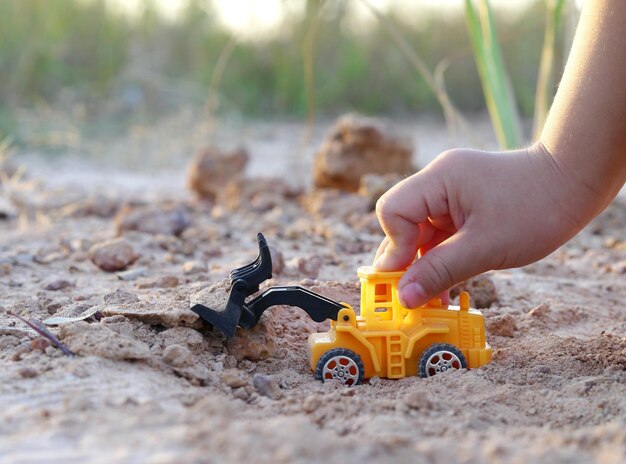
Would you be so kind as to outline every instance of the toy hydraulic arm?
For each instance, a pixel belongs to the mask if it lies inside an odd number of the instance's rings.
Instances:
[[[268,245],[263,235],[259,233],[257,237],[259,248],[259,253],[255,261],[247,265],[231,271],[230,275],[231,287],[226,305],[223,310],[218,310],[199,304],[194,305],[191,309],[207,322],[229,337],[234,336],[237,325],[243,328],[252,328],[257,324],[263,312],[272,306],[283,305],[301,307],[316,323],[329,319],[336,320],[339,311],[344,305],[302,287],[298,286],[277,286],[271,287],[247,302],[244,300],[259,291],[259,285],[264,281],[272,277],[272,263]]]

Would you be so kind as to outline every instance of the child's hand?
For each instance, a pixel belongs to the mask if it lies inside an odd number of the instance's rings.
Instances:
[[[622,0],[596,0],[585,4],[565,72],[538,144],[529,149],[502,153],[490,153],[471,150],[452,150],[441,155],[425,169],[395,186],[380,199],[377,205],[377,214],[387,237],[380,246],[375,264],[380,270],[407,270],[400,282],[400,297],[406,307],[416,307],[459,282],[484,271],[525,265],[547,255],[574,235],[613,199],[626,180],[626,85],[626,53],[622,41],[626,27],[626,9]],[[414,262],[418,249],[425,251],[430,248],[429,252]]]
[[[381,270],[399,270],[408,268],[399,285],[400,298],[404,306],[414,308],[465,279],[488,270],[522,266],[546,256],[577,233],[591,218],[605,206],[606,198],[579,181],[577,176],[558,158],[551,156],[540,143],[528,149],[502,153],[494,153],[463,149],[452,150],[442,154],[423,170],[399,183],[381,197],[377,204],[377,214],[386,236],[380,246],[375,259],[375,267]],[[413,262],[419,249],[423,256]]]

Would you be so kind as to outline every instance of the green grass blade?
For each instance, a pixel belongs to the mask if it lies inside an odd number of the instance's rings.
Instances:
[[[543,128],[551,103],[554,91],[553,75],[554,73],[554,52],[557,32],[559,27],[565,0],[546,0],[546,18],[545,33],[537,81],[537,85],[535,99],[533,139],[538,139]]]
[[[488,0],[465,0],[466,20],[471,43],[485,98],[486,103],[497,138],[501,146],[506,149],[514,148],[520,145],[521,139],[521,128],[515,100],[509,79],[503,64],[502,55],[498,41],[491,9]]]

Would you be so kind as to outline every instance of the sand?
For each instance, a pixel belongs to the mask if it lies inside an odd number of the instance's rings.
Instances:
[[[577,237],[542,262],[520,269],[486,274],[495,291],[483,310],[494,355],[492,363],[481,369],[453,372],[427,379],[411,378],[396,381],[376,378],[352,389],[315,381],[306,359],[307,334],[326,329],[327,323],[314,323],[299,309],[279,307],[270,312],[253,334],[239,334],[239,344],[211,331],[187,310],[192,301],[224,291],[222,282],[230,269],[250,261],[256,255],[255,233],[262,230],[287,265],[269,284],[299,284],[358,307],[359,293],[355,269],[370,262],[380,237],[372,211],[346,217],[345,210],[311,213],[303,196],[263,210],[243,207],[233,211],[198,200],[181,188],[171,190],[156,182],[151,190],[150,175],[136,174],[138,191],[112,185],[96,203],[111,202],[113,211],[126,202],[159,207],[174,202],[189,210],[191,224],[178,236],[130,231],[122,234],[140,256],[129,268],[139,270],[121,280],[116,273],[102,271],[88,258],[91,245],[116,237],[116,224],[107,208],[87,208],[84,203],[100,187],[74,186],[58,179],[54,187],[23,185],[26,198],[41,200],[17,211],[21,216],[0,220],[0,461],[4,463],[61,462],[266,462],[270,463],[315,462],[521,462],[625,462],[626,442],[626,203],[619,199]],[[6,310],[41,320],[54,316],[76,316],[98,305],[99,312],[84,321],[50,329],[78,356],[68,357],[33,334]],[[206,262],[207,272],[185,273],[185,262]],[[45,173],[45,164],[34,170]],[[313,268],[301,264],[316,261]]]

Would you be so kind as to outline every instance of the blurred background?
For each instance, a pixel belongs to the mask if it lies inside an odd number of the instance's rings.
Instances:
[[[334,118],[347,111],[391,118],[410,132],[425,160],[455,142],[495,148],[499,144],[487,112],[484,95],[469,34],[467,7],[462,0],[367,0],[31,0],[0,0],[0,138],[3,150],[18,154],[73,154],[82,157],[118,159],[130,165],[177,163],[207,141],[228,144],[247,142],[258,146],[265,166],[275,155],[317,143]],[[493,0],[489,3],[519,122],[522,143],[531,140],[539,69],[552,0]],[[565,1],[558,32],[551,44],[553,75],[550,94],[560,75],[576,21],[576,5]],[[447,127],[439,98],[415,65],[415,57],[426,67],[468,124],[464,132]]]

